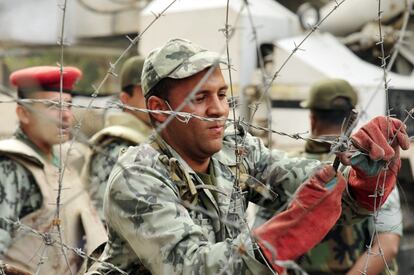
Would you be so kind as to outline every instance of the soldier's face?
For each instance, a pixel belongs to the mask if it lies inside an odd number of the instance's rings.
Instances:
[[[217,67],[197,92],[190,104],[188,104],[180,111],[191,113],[202,117],[211,118],[221,118],[224,120],[218,121],[203,121],[192,117],[187,124],[182,122],[177,119],[172,120],[166,129],[165,133],[169,143],[178,152],[194,159],[203,159],[208,158],[221,149],[222,145],[222,140],[224,132],[225,120],[228,116],[229,112],[229,107],[226,95],[228,89],[220,69]],[[188,78],[179,81],[179,84],[174,86],[168,93],[168,102],[173,111],[181,105],[208,71],[207,69],[199,73]]]
[[[143,96],[142,89],[140,85],[136,85],[138,86],[134,86],[133,92],[132,96],[131,96],[125,92],[121,92],[120,97],[121,102],[124,104],[137,108],[144,109],[146,108],[145,101],[145,97]],[[146,113],[136,111],[128,111],[139,119],[147,123],[147,124],[151,124],[150,123],[149,115]]]
[[[36,138],[40,142],[47,144],[52,145],[67,141],[70,137],[70,130],[73,123],[73,114],[70,106],[64,103],[71,103],[72,99],[71,95],[63,92],[62,96],[63,106],[64,104],[61,120],[60,117],[60,109],[59,105],[51,104],[37,103],[31,104],[32,108],[28,109],[26,121],[21,121],[31,134],[31,138]],[[50,100],[59,102],[59,92],[36,92],[30,98],[35,99]]]

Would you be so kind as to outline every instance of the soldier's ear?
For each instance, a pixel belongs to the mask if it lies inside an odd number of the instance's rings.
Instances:
[[[310,110],[309,117],[310,121],[311,131],[315,131],[314,130],[316,126],[316,121],[314,113],[311,111]]]
[[[130,95],[128,93],[121,91],[119,97],[119,98],[123,105],[124,104],[128,104],[130,99]]]
[[[16,111],[17,116],[20,123],[24,124],[28,124],[30,121],[30,113],[28,109],[23,106],[19,104],[17,104]]]
[[[156,96],[150,96],[147,101],[147,107],[149,110],[158,111],[156,110],[163,111],[169,111],[169,109],[164,99],[161,98]],[[161,123],[165,121],[167,119],[168,115],[160,113],[154,112],[150,112],[149,115],[153,117],[156,121]]]

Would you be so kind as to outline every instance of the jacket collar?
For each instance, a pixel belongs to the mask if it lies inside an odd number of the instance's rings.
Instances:
[[[316,154],[329,153],[331,148],[331,145],[328,143],[320,142],[312,140],[307,140],[305,146],[305,152],[307,153]]]
[[[147,124],[143,121],[134,116],[133,115],[126,112],[115,112],[107,115],[104,126],[106,127],[113,126],[124,126],[128,128],[130,128],[142,133],[146,136],[148,136],[151,134],[152,128]]]
[[[32,141],[23,131],[19,126],[18,128],[15,132],[14,137],[18,140],[22,142],[26,145],[33,150],[33,156],[39,160],[43,163],[47,163],[49,161],[48,160],[45,155],[40,149],[37,145],[35,145]],[[55,150],[55,145],[52,151],[52,159],[50,163],[54,166],[57,167],[59,166],[59,157]]]

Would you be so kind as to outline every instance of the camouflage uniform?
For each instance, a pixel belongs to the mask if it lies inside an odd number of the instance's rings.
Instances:
[[[103,210],[103,198],[109,176],[117,160],[120,151],[127,148],[144,142],[151,132],[151,129],[148,125],[131,114],[124,112],[110,113],[105,122],[105,128],[98,132],[91,138],[90,142],[94,146],[83,172],[82,178],[87,187],[88,192],[101,218],[104,219]]]
[[[375,226],[378,233],[391,232],[401,236],[402,234],[402,220],[399,195],[397,187],[395,188],[379,211],[376,224],[374,226],[374,219],[370,217],[352,225],[337,223],[327,235],[321,243],[316,246],[305,255],[298,259],[297,262],[308,274],[344,274],[355,264],[357,259],[366,251],[367,247],[370,243],[371,237]],[[305,151],[291,153],[290,156],[298,157],[298,156],[310,159],[317,159],[321,161],[332,161],[335,156],[329,154],[331,145],[319,143],[314,141],[307,141],[305,147]],[[255,222],[256,227],[272,217],[274,213],[266,209],[259,208]],[[395,259],[388,266],[391,274],[397,274],[397,264]]]
[[[275,274],[266,263],[245,222],[245,210],[249,201],[253,202],[274,211],[289,201],[289,194],[293,194],[303,182],[307,180],[321,163],[319,161],[300,158],[290,158],[283,152],[266,148],[260,139],[253,137],[239,126],[235,133],[232,125],[225,131],[221,149],[209,159],[209,176],[200,176],[184,161],[180,155],[158,135],[151,143],[146,143],[136,147],[129,147],[125,153],[120,156],[109,178],[104,198],[104,208],[109,234],[109,239],[99,260],[116,265],[129,274]],[[172,39],[163,47],[155,50],[149,54],[145,62],[142,77],[142,87],[146,98],[150,97],[156,85],[165,78],[184,79],[220,62],[220,55],[201,48],[188,40]],[[345,191],[342,200],[343,210],[340,222],[365,217],[370,212],[359,207]],[[96,262],[86,274],[118,274],[102,262]]]
[[[107,219],[109,239],[100,260],[112,263],[130,274],[215,274],[225,270],[230,274],[271,274],[270,270],[255,258],[255,246],[245,225],[245,212],[248,200],[275,210],[287,202],[286,189],[292,192],[312,174],[319,161],[300,158],[289,158],[281,151],[267,149],[259,139],[253,137],[240,128],[237,134],[238,146],[243,145],[243,167],[239,167],[242,173],[239,188],[234,186],[236,165],[234,132],[226,130],[222,150],[211,158],[210,166],[212,185],[206,185],[200,178],[173,149],[159,137],[152,143],[130,148],[121,156],[110,177],[104,201],[104,208]],[[88,274],[116,274],[102,264],[96,263]],[[356,217],[359,209],[351,208],[357,204],[344,200],[345,207],[350,213],[343,217]],[[264,200],[262,186],[258,182],[268,185],[277,195]]]
[[[42,196],[34,178],[28,170],[22,165],[6,156],[2,155],[0,157],[0,216],[9,219],[14,220],[17,218],[21,219],[28,214],[33,212],[41,207],[42,203]],[[2,218],[0,221],[0,253],[3,254],[11,244],[12,238],[13,227]],[[16,138],[26,143],[31,145],[32,148],[36,148],[20,129],[15,134]]]
[[[19,129],[15,134],[15,138],[0,141],[0,185],[2,190],[0,207],[1,223],[0,234],[1,258],[6,263],[29,272],[39,271],[45,274],[70,274],[69,267],[65,261],[58,241],[55,240],[54,226],[57,222],[62,230],[61,241],[70,247],[85,249],[86,253],[90,253],[99,245],[106,241],[104,228],[91,205],[88,195],[82,187],[77,173],[70,167],[65,168],[65,175],[62,179],[62,185],[67,191],[61,194],[61,206],[59,220],[55,219],[56,190],[59,179],[58,169],[59,161],[55,153],[50,163],[35,144],[31,142],[25,134]],[[71,270],[75,271],[80,269],[83,259],[76,254],[68,250],[67,257]],[[44,245],[45,240],[36,234],[11,225],[15,220],[40,234],[51,233],[49,246]],[[46,252],[47,257],[41,255]]]

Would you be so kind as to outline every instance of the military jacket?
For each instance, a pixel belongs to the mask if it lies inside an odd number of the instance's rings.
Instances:
[[[116,112],[108,115],[105,122],[105,128],[100,131],[93,136],[90,141],[93,147],[87,158],[86,163],[82,172],[82,179],[95,206],[102,220],[104,220],[103,209],[103,198],[109,175],[118,158],[119,152],[127,147],[139,144],[145,141],[151,133],[151,128],[145,123],[129,113],[123,112]]]
[[[100,260],[116,265],[129,274],[220,274],[272,274],[267,266],[256,259],[255,252],[256,246],[245,223],[245,210],[249,200],[269,208],[276,209],[288,201],[283,189],[288,189],[292,192],[313,173],[314,168],[321,163],[316,160],[309,160],[302,158],[289,158],[281,151],[267,149],[260,140],[239,129],[237,133],[226,131],[221,151],[212,156],[210,165],[215,178],[214,184],[206,186],[198,176],[174,150],[159,137],[154,143],[129,148],[127,152],[121,156],[109,179],[104,201],[104,207],[109,233],[109,240]],[[87,274],[117,274],[103,264],[96,263]],[[236,138],[238,146],[236,151],[242,159],[241,163],[236,163],[235,150]],[[235,169],[237,165],[244,165],[239,170],[239,181],[236,181]]]
[[[68,166],[62,179],[62,185],[64,189],[61,194],[61,205],[59,219],[56,219],[56,191],[58,187],[59,176],[57,167],[43,158],[28,139],[16,139],[2,140],[0,144],[0,154],[7,157],[10,163],[17,163],[16,167],[20,168],[15,172],[15,176],[24,171],[25,176],[17,177],[14,185],[30,186],[35,183],[36,188],[32,188],[35,193],[31,196],[41,202],[39,206],[24,210],[17,205],[21,211],[17,211],[12,214],[1,213],[2,223],[10,225],[3,228],[8,234],[9,241],[4,249],[2,259],[6,263],[33,273],[38,270],[41,274],[70,274],[69,268],[62,254],[61,241],[70,248],[83,248],[89,253],[106,240],[104,228],[90,203],[88,195],[80,183],[79,176]],[[42,234],[50,234],[49,246],[45,246],[45,240],[33,232],[10,226],[11,221],[19,221],[24,225]],[[68,249],[67,256],[72,272],[79,270],[83,259]],[[9,191],[5,196],[11,201],[24,205],[27,202],[21,202],[17,199],[22,195]],[[59,224],[62,233],[61,238],[57,238],[55,224]],[[0,181],[6,185],[10,179],[4,174]],[[1,212],[7,211],[7,207],[0,205]],[[19,136],[25,136],[21,132]]]

